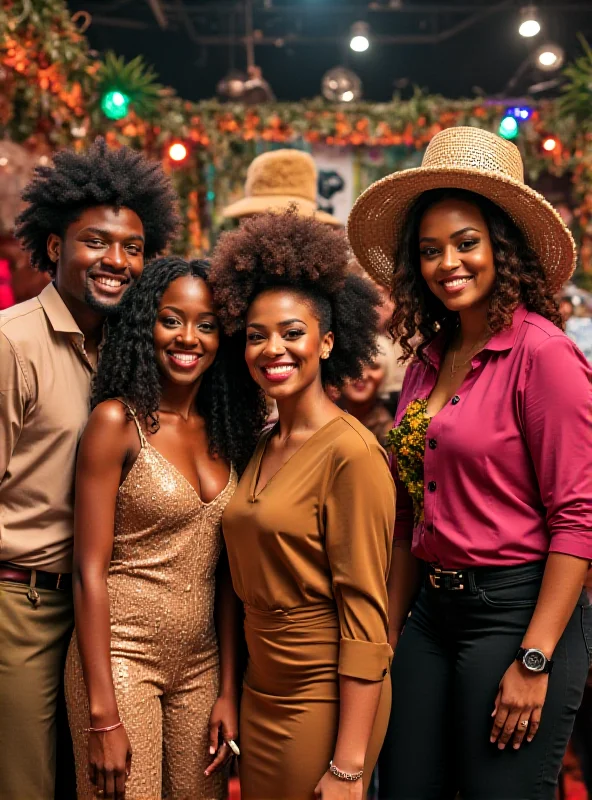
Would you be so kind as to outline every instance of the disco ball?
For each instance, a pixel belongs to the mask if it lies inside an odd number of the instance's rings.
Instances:
[[[245,74],[238,71],[233,70],[217,84],[217,93],[221,96],[233,100],[240,100],[245,90],[245,86],[246,78]]]
[[[330,70],[323,76],[322,83],[322,91],[323,95],[326,99],[334,102],[349,103],[360,100],[362,96],[362,84],[360,78],[352,71],[344,67],[339,66]]]

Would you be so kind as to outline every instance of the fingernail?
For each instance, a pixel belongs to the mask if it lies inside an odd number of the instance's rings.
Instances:
[[[210,747],[209,751],[210,755],[214,755],[216,752],[216,751],[215,747],[211,746]]]
[[[498,744],[498,749],[502,750],[505,749],[505,744],[501,743]]]
[[[513,745],[513,747],[516,751],[517,750],[520,748],[520,744],[517,744],[517,743]]]
[[[491,736],[490,739],[490,743],[495,743],[496,740],[494,736]]]

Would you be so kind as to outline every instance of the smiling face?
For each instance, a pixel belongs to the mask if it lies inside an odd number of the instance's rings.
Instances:
[[[342,395],[346,403],[353,405],[365,405],[375,399],[385,376],[385,366],[382,361],[376,360],[364,368],[361,378],[351,381],[346,382],[342,390]]]
[[[176,384],[191,385],[198,381],[213,363],[219,346],[220,335],[218,322],[214,310],[212,298],[209,288],[203,279],[190,276],[184,276],[172,281],[161,298],[153,334],[155,356],[159,370],[164,379]]]
[[[68,226],[63,237],[51,233],[48,239],[48,254],[56,265],[56,284],[61,294],[88,305],[101,314],[106,315],[116,310],[126,291],[141,275],[144,265],[144,230],[142,222],[135,212],[127,208],[118,209],[108,206],[97,206],[85,210],[77,220]]]
[[[330,354],[333,344],[332,332],[321,333],[319,315],[310,299],[288,289],[274,289],[265,291],[258,295],[248,309],[246,333],[247,337],[245,358],[251,375],[268,396],[276,400],[292,396],[305,390],[315,383],[321,385],[320,357]]]
[[[478,207],[464,200],[451,198],[440,201],[429,208],[423,215],[419,229],[419,244],[421,273],[431,292],[451,311],[459,312],[471,308],[487,305],[494,286],[496,275],[493,250],[487,225]]]

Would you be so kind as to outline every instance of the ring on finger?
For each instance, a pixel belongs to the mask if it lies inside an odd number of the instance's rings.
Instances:
[[[226,743],[229,747],[235,756],[240,756],[240,750],[238,746],[234,740],[230,739],[230,740],[226,741]]]
[[[525,720],[521,720],[519,724],[520,724],[521,727],[527,727],[529,723],[529,720],[527,719],[523,719]]]

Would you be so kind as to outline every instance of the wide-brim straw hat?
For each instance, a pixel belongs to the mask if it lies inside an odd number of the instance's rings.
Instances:
[[[469,190],[487,198],[502,208],[522,231],[531,247],[537,254],[546,273],[548,285],[556,293],[575,270],[576,250],[573,236],[554,207],[540,194],[524,183],[524,171],[520,152],[514,144],[488,131],[470,127],[457,127],[443,130],[432,139],[425,153],[421,167],[396,172],[374,183],[360,195],[351,212],[348,224],[348,234],[351,246],[358,260],[371,277],[386,287],[391,288],[395,257],[410,206],[423,193],[431,189],[450,188]]]
[[[317,169],[313,158],[305,152],[289,149],[282,149],[262,154],[253,160],[248,169],[245,187],[245,197],[230,205],[221,212],[224,217],[235,218],[274,211],[280,212],[292,207],[302,216],[313,217],[320,222],[335,226],[343,226],[342,222],[332,215],[317,208]]]

